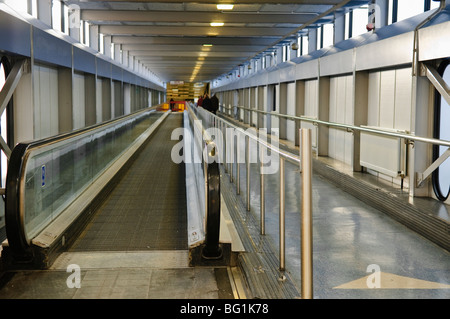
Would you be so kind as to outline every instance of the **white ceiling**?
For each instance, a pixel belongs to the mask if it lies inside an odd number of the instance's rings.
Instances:
[[[99,27],[99,32],[105,35],[111,35],[113,43],[118,44],[151,70],[164,82],[173,80],[191,82],[210,81],[230,71],[283,41],[288,41],[306,26],[331,18],[336,10],[342,10],[345,6],[362,4],[369,1],[329,0],[279,0],[275,1],[257,0],[226,1],[222,0],[199,0],[191,1],[175,0],[161,1],[76,0],[64,1],[67,5],[76,4],[81,10],[81,19]],[[220,11],[215,7],[219,3],[235,3],[232,11]],[[209,23],[215,21],[224,22],[224,27],[211,27]],[[203,47],[205,43],[214,45],[211,47]]]

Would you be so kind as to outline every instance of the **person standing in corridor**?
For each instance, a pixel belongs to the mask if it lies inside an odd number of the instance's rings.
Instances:
[[[219,108],[219,101],[215,93],[211,98],[211,111],[213,114],[217,114],[216,113]]]
[[[206,110],[210,112],[212,111],[212,104],[211,100],[208,95],[209,94],[205,94],[205,96],[203,100],[203,108]]]

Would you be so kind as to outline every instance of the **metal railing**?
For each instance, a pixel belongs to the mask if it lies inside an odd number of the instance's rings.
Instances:
[[[211,137],[201,124],[199,117],[202,117],[194,106],[190,105],[187,109],[189,119],[189,123],[193,131],[193,142],[190,146],[191,155],[193,155],[196,160],[192,158],[192,164],[200,166],[204,184],[204,197],[200,200],[204,201],[204,207],[200,216],[205,220],[204,227],[204,245],[201,253],[203,259],[221,259],[223,252],[219,242],[220,238],[220,217],[221,209],[220,186],[220,177],[219,164],[217,160],[219,155],[219,151],[215,143],[213,142]]]
[[[234,107],[252,112],[260,113],[266,115],[275,116],[286,119],[296,121],[296,120],[308,122],[319,125],[323,125],[339,129],[345,130],[349,132],[356,131],[364,132],[382,135],[392,137],[401,138],[409,141],[416,142],[422,142],[437,145],[445,146],[450,147],[450,141],[442,140],[434,138],[423,137],[410,134],[406,132],[404,133],[400,130],[397,132],[388,131],[361,126],[325,121],[309,117],[303,116],[299,116],[287,115],[274,112],[269,112],[245,107],[239,106]]]
[[[257,136],[218,116],[208,113],[206,120],[209,126],[218,128],[221,133],[226,132],[223,142],[219,142],[224,149],[221,161],[225,168],[225,172],[229,173],[231,182],[236,181],[236,193],[240,195],[240,165],[245,163],[246,181],[246,210],[251,211],[250,198],[250,183],[251,179],[250,168],[251,161],[250,156],[250,141],[254,141],[259,149],[257,153],[259,157],[259,167],[260,189],[260,234],[265,235],[265,191],[264,176],[269,173],[267,169],[267,155],[270,151],[270,161],[279,162],[278,171],[280,179],[279,186],[279,270],[284,271],[286,267],[285,248],[285,160],[299,166],[302,177],[302,185],[301,190],[302,206],[301,213],[302,217],[301,238],[301,263],[302,273],[301,282],[302,298],[312,298],[313,293],[312,240],[312,156],[311,129],[299,129],[299,135],[302,147],[298,156],[285,151],[274,145],[273,141],[267,142],[267,135],[260,131]],[[245,156],[242,156],[240,148],[240,136],[244,136],[244,148]],[[236,165],[236,177],[233,176],[234,165]],[[234,136],[237,136],[238,143],[234,143]],[[274,153],[278,158],[273,158]],[[242,157],[244,160],[241,164]]]
[[[384,130],[371,127],[353,125],[320,120],[318,119],[305,116],[297,116],[282,114],[275,112],[270,112],[241,106],[227,107],[221,104],[220,109],[224,114],[233,116],[234,119],[241,121],[240,114],[239,110],[243,110],[249,112],[249,124],[252,123],[253,112],[267,116],[273,116],[287,120],[311,123],[316,126],[322,125],[332,128],[343,130],[352,133],[356,132],[373,134],[381,136],[402,139],[406,145],[410,145],[414,146],[415,142],[420,142],[428,144],[441,146],[449,148],[446,153],[445,152],[426,169],[422,172],[418,172],[414,174],[410,174],[410,189],[414,185],[421,186],[425,179],[429,177],[450,155],[450,141],[434,138],[418,136],[411,134],[407,131],[395,130]]]

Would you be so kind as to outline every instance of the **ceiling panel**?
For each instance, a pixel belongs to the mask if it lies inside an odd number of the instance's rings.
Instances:
[[[226,2],[222,0],[204,0],[186,1],[182,0],[154,1],[138,0],[130,1],[108,0],[71,0],[64,2],[68,5],[76,5],[80,10],[81,19],[89,22],[90,26],[98,26],[100,33],[107,37],[111,37],[111,42],[150,69],[163,81],[184,81],[189,82],[210,81],[233,70],[240,65],[247,63],[259,54],[290,38],[302,29],[325,17],[332,17],[335,11],[354,1],[344,0],[278,0],[274,1],[252,0],[228,1],[235,4],[233,10],[218,10],[215,5]],[[224,22],[222,27],[211,27],[210,22]],[[204,47],[203,44],[210,44],[210,47]]]

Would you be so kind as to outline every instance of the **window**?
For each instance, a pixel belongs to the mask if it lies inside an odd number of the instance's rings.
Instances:
[[[83,22],[84,26],[84,44],[87,44],[85,45],[90,46],[90,24],[86,21]]]
[[[10,106],[8,105],[4,112],[0,115],[0,132],[1,136],[5,142],[8,142],[8,138],[7,115],[8,109]],[[2,90],[6,80],[9,70],[9,64],[7,59],[4,56],[0,61],[0,91]],[[2,150],[0,157],[0,164],[1,182],[0,184],[2,188],[6,187],[7,162],[7,158],[4,152]]]
[[[28,7],[28,0],[5,0],[0,2],[3,2],[16,11],[21,13],[25,13],[25,14],[29,12]]]
[[[85,21],[82,21],[80,25],[80,43],[82,43],[88,46],[90,45],[89,32],[89,23]]]
[[[353,13],[352,11],[345,13],[345,32],[344,39],[346,40],[352,37],[352,21]]]
[[[29,6],[32,6],[28,8],[28,13],[33,16],[33,17],[37,19],[38,18],[37,1],[38,0],[31,0],[31,2],[29,2]]]
[[[309,36],[305,35],[301,37],[301,55],[307,55],[309,53],[308,50],[309,43],[308,41],[308,37]]]
[[[354,9],[350,11],[345,14],[345,32],[344,39],[346,40],[359,35],[363,34],[367,32],[366,26],[368,22],[368,6],[366,5],[359,8]]]
[[[69,35],[69,8],[68,6],[64,4],[63,7],[63,16],[62,21],[63,25],[62,30],[65,34]]]
[[[322,47],[322,27],[319,28],[315,30],[316,32],[317,39],[316,44],[316,50],[320,50]]]
[[[439,7],[440,3],[438,1],[426,0],[389,0],[389,16],[388,20],[389,24],[397,22],[415,16],[424,12],[431,9],[435,9]]]
[[[354,37],[363,34],[367,32],[366,26],[368,22],[368,6],[363,6],[361,7],[353,10],[352,15],[351,32],[352,32],[350,37]]]
[[[450,118],[450,106],[442,96],[436,91],[435,96],[435,112],[434,125],[434,137],[443,140],[450,140],[450,128],[448,125]],[[443,201],[448,198],[450,191],[450,160],[448,159],[438,167],[432,174],[432,183],[435,194],[439,200]],[[446,84],[450,84],[450,58],[442,62],[438,70]],[[433,145],[433,161],[438,158],[446,151],[447,147],[443,146]]]
[[[323,31],[322,40],[323,44],[322,47],[328,47],[334,45],[334,25],[333,23],[329,23],[322,26]]]
[[[62,9],[61,2],[58,0],[54,0],[52,6],[52,28],[58,31],[62,32]]]
[[[282,62],[285,62],[290,60],[290,45],[283,45],[282,50]]]
[[[397,0],[398,2],[397,13],[397,21],[400,21],[414,16],[424,12],[424,1],[422,0]]]
[[[100,33],[98,38],[99,40],[99,52],[103,54],[104,54],[104,35]]]
[[[3,63],[0,63],[0,91],[1,91],[6,81],[6,73]]]
[[[441,3],[437,1],[427,0],[430,1],[430,8],[431,10],[439,8],[440,4]]]

